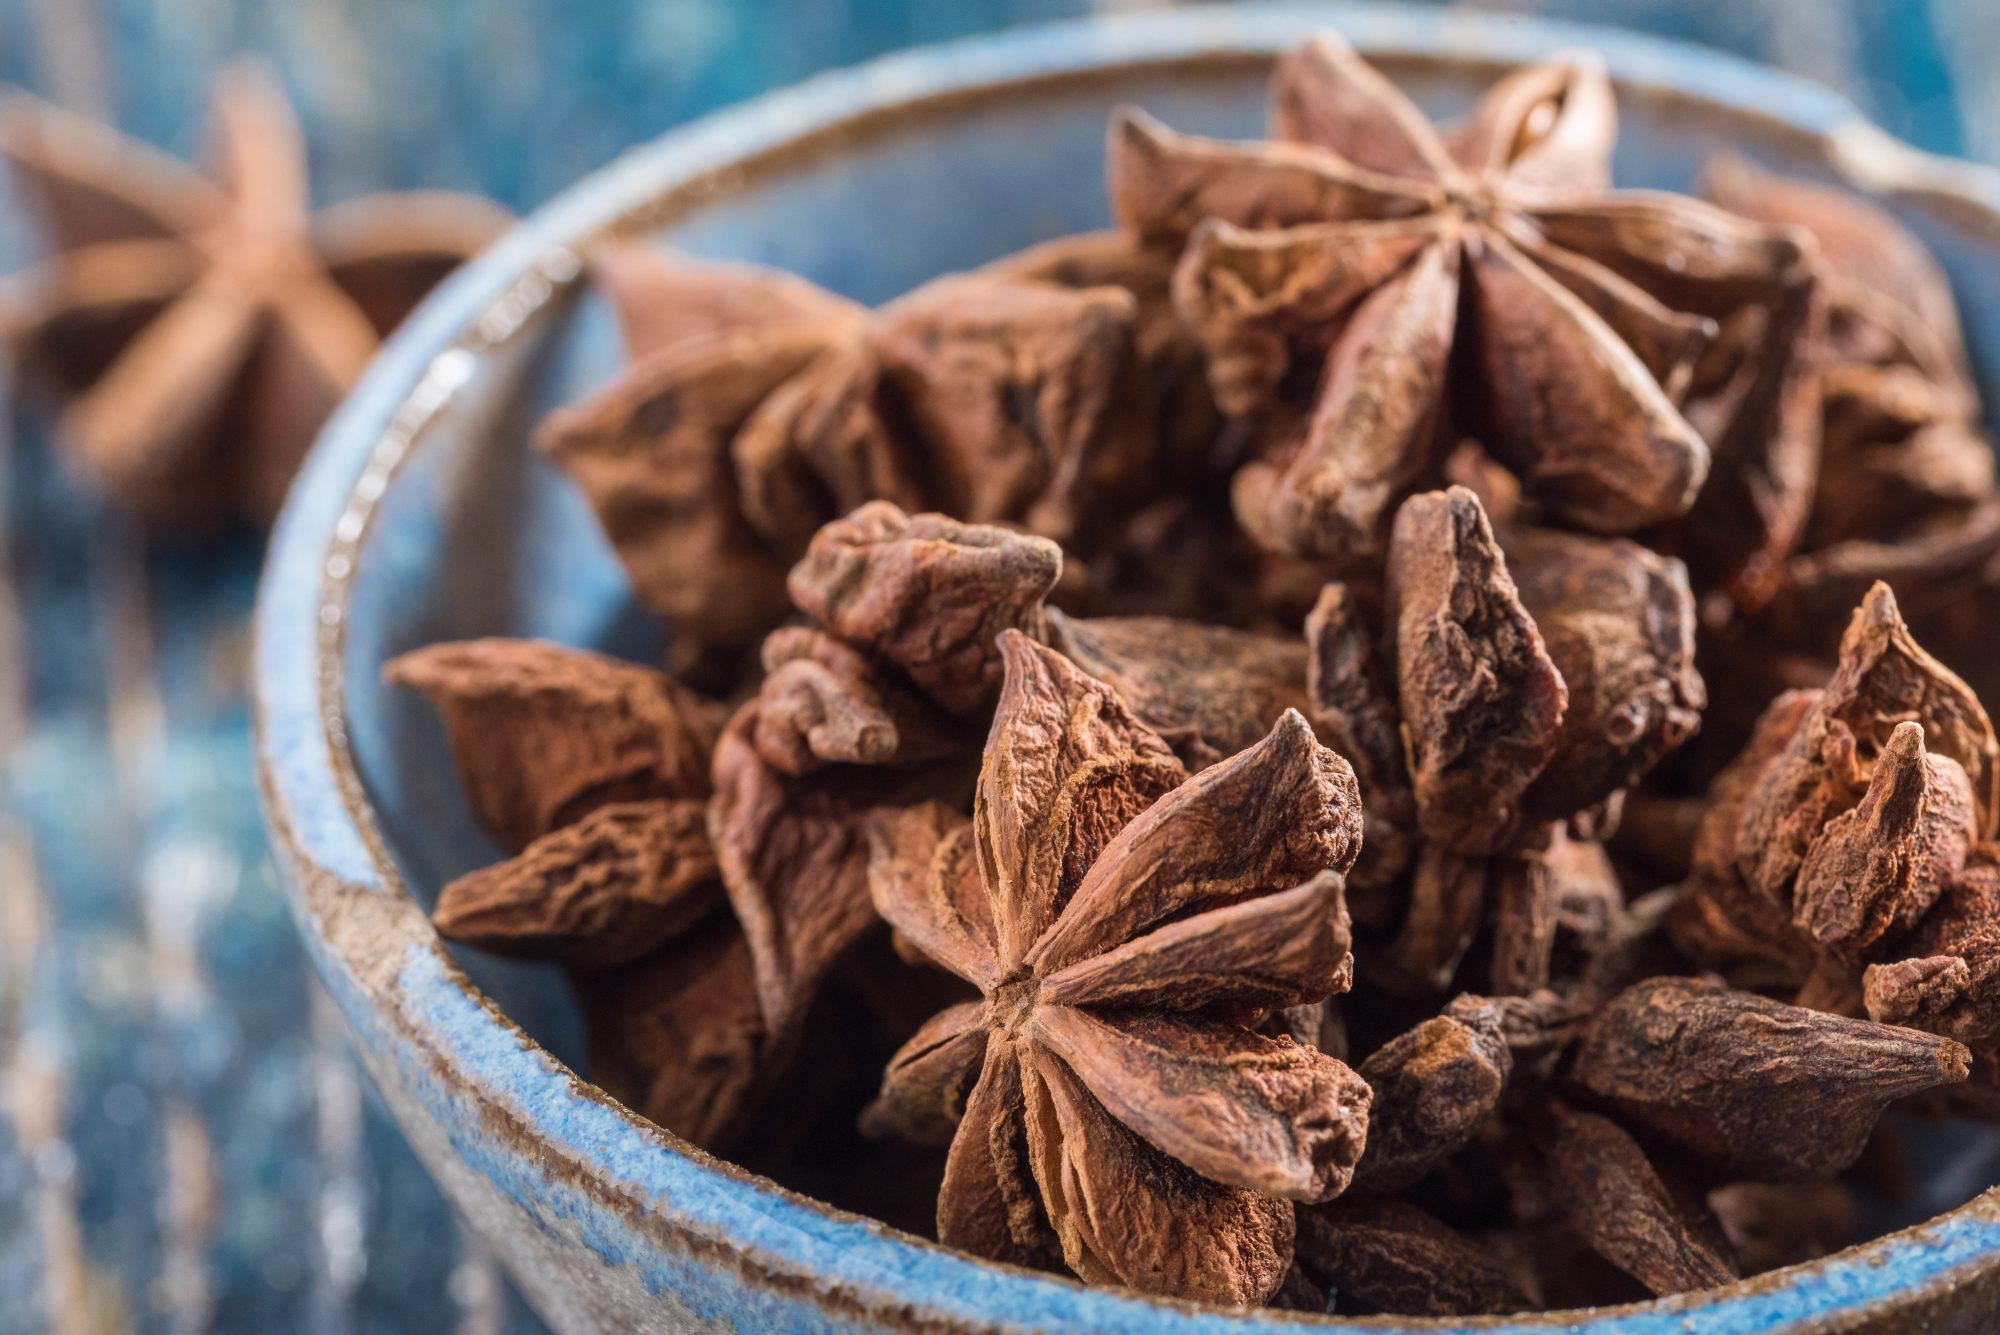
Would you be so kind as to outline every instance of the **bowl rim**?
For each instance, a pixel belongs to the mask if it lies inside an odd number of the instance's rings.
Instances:
[[[1535,1331],[1560,1326],[1604,1335],[1687,1329],[1740,1330],[1937,1299],[2000,1252],[2000,1188],[1932,1220],[1809,1263],[1699,1293],[1630,1306],[1485,1318],[1334,1318],[1183,1304],[987,1262],[812,1200],[714,1157],[623,1108],[537,1046],[456,968],[388,856],[345,734],[345,606],[376,508],[403,460],[478,367],[581,276],[583,249],[607,235],[655,225],[811,153],[952,103],[1018,96],[1025,87],[1081,84],[1146,67],[1210,68],[1263,62],[1316,27],[1335,27],[1368,57],[1473,67],[1491,74],[1565,46],[1600,52],[1616,84],[1790,137],[1855,187],[1920,203],[2000,246],[2000,171],[1924,153],[1887,135],[1836,92],[1736,57],[1645,35],[1511,16],[1369,4],[1281,4],[1109,16],[1030,27],[899,52],[716,112],[628,152],[559,194],[439,288],[390,340],[319,437],[275,531],[255,611],[252,692],[258,775],[267,827],[309,952],[352,1029],[377,1032],[385,1010],[403,1058],[427,1064],[524,1149],[570,1166],[574,1188],[636,1238],[692,1231],[725,1241],[740,1272],[867,1322],[977,1330],[997,1319],[1155,1329],[1255,1328]],[[606,1145],[631,1152],[612,1163]]]

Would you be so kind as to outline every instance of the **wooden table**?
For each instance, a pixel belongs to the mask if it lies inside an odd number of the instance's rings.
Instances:
[[[7,558],[0,579],[0,1240],[0,1330],[531,1331],[540,1328],[450,1211],[367,1091],[297,947],[259,829],[244,690],[246,627],[262,539],[247,532],[197,544],[153,541],[107,513],[53,464],[45,410],[0,389],[0,516]],[[181,151],[197,141],[208,74],[230,52],[260,50],[284,71],[313,140],[316,189],[324,200],[394,186],[463,186],[527,208],[619,150],[706,109],[890,47],[1087,10],[1087,0],[758,0],[433,0],[323,0],[289,5],[220,0],[0,0],[0,76]],[[1885,123],[1927,147],[2000,158],[2000,14],[1982,1],[1630,0],[1616,16],[1658,31],[1698,36],[1844,86]],[[34,254],[21,214],[0,193],[0,272]],[[1588,0],[1506,6],[1594,17],[1611,12]]]

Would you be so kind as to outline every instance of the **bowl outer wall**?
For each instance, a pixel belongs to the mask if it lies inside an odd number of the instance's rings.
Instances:
[[[438,291],[392,340],[321,437],[276,533],[259,601],[254,672],[260,777],[269,827],[310,954],[385,1098],[420,1155],[550,1323],[560,1330],[722,1328],[788,1330],[1057,1328],[1185,1331],[1273,1329],[1587,1330],[1595,1335],[1772,1330],[2000,1330],[2000,1196],[1992,1192],[1935,1221],[1823,1260],[1710,1293],[1631,1308],[1477,1321],[1326,1320],[1187,1307],[988,1265],[801,1198],[705,1155],[607,1100],[525,1036],[460,975],[392,867],[346,747],[341,676],[344,594],[373,510],[401,458],[487,352],[502,345],[578,271],[577,247],[686,181],[704,179],[840,122],[928,99],[1130,65],[1268,56],[1318,26],[1332,24],[1367,54],[1510,63],[1576,45],[1601,51],[1620,85],[1657,87],[1809,138],[1846,178],[1976,222],[2000,245],[2000,177],[1923,155],[1882,135],[1838,95],[1732,58],[1623,34],[1471,14],[1334,6],[1185,11],[1029,29],[885,58],[707,118],[626,156],[559,197]]]

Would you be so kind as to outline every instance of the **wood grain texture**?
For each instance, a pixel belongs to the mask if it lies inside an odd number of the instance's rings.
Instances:
[[[538,1325],[451,1214],[399,1134],[373,1102],[329,1008],[315,997],[270,865],[255,804],[244,680],[248,612],[262,541],[240,531],[206,544],[161,546],[122,525],[54,467],[45,408],[0,379],[0,1194],[0,1335],[37,1330],[537,1331]],[[0,0],[0,82],[17,83],[181,152],[197,145],[208,77],[225,57],[250,48],[272,57],[288,80],[313,144],[316,196],[327,201],[387,187],[467,187],[530,208],[623,148],[706,110],[894,47],[1146,0],[835,0],[803,7],[772,0],[621,0],[583,7],[561,0],[319,0]],[[1777,0],[1635,0],[1616,17],[1646,30],[1706,41],[1838,84],[1888,127],[1926,148],[2000,156],[2000,92],[1986,76],[2000,52],[2000,20],[1982,0],[1862,0],[1808,7]],[[0,273],[35,255],[33,234],[0,182]],[[1512,0],[1504,8],[1593,21],[1608,17],[1600,0]]]

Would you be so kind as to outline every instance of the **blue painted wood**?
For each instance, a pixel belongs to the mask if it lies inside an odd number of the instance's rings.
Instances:
[[[243,627],[261,551],[255,534],[196,545],[157,544],[123,527],[53,466],[45,414],[0,388],[0,524],[0,1098],[13,1110],[0,1117],[0,1335],[49,1327],[338,1331],[538,1328],[458,1231],[443,1200],[370,1096],[310,983],[259,832],[249,761]],[[703,111],[893,47],[1085,11],[1091,0],[603,0],[315,0],[0,0],[0,77],[113,119],[130,132],[184,152],[198,145],[206,81],[223,58],[248,49],[275,60],[301,104],[322,199],[391,186],[459,186],[530,207],[622,149]],[[1886,126],[1926,148],[1995,150],[1977,109],[2000,42],[1983,0],[1627,0],[1522,0],[1508,8],[1607,21],[1700,40],[1837,83]],[[31,258],[35,244],[0,186],[0,272]]]

